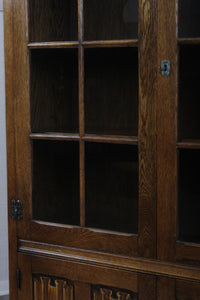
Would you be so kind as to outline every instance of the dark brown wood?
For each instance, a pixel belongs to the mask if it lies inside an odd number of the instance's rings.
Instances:
[[[109,143],[124,144],[138,145],[138,139],[137,137],[121,136],[114,136],[100,135],[90,134],[86,134],[81,138],[85,141],[90,142]]]
[[[76,282],[75,285],[75,300],[88,299],[92,299],[91,296],[91,285],[86,283]]]
[[[196,283],[191,281],[178,281],[177,279],[176,284],[176,300],[188,300],[193,299],[191,300],[196,300],[200,299],[200,283]]]
[[[177,261],[183,262],[189,264],[198,265],[199,267],[200,263],[200,245],[198,244],[182,242],[177,242],[176,245],[176,257]]]
[[[43,242],[60,245],[85,249],[88,249],[104,252],[119,254],[130,256],[137,254],[137,236],[132,234],[126,234],[110,231],[105,231],[96,229],[82,228],[67,225],[51,223],[35,221],[34,220],[31,224],[32,239],[39,242]]]
[[[31,262],[30,257],[26,256],[27,255],[18,254],[18,266],[20,274],[20,288],[18,288],[17,293],[18,297],[16,298],[22,300],[32,299],[33,291],[33,285],[31,267]],[[9,297],[13,296],[10,293]]]
[[[137,273],[133,272],[129,272],[120,270],[116,270],[99,266],[91,265],[83,263],[75,263],[71,261],[58,260],[45,258],[44,257],[30,256],[32,268],[32,272],[38,274],[42,274],[44,273],[56,277],[65,278],[73,282],[76,281],[92,285],[99,285],[111,287],[116,287],[120,289],[125,289],[137,293],[138,287],[138,277]]]
[[[138,291],[139,299],[144,300],[156,300],[156,278],[153,276],[146,275],[140,274],[138,276]]]
[[[198,37],[196,38],[178,38],[178,44],[181,45],[199,45],[200,43],[200,38]]]
[[[166,76],[158,75],[158,91],[157,114],[157,258],[163,260],[175,260],[175,252],[177,212],[177,154],[176,150],[177,134],[177,117],[176,113],[177,109],[177,52],[178,54],[176,34],[177,22],[176,17],[177,13],[176,8],[176,1],[172,0],[167,1],[161,0],[158,4],[158,69],[162,60],[168,59],[171,64],[171,69],[170,76]]]
[[[139,131],[138,135],[139,145],[139,255],[146,257],[156,257],[156,174],[156,122],[157,88],[157,70],[156,66],[157,58],[156,45],[157,23],[157,16],[156,14],[157,0],[141,0],[139,3]]]
[[[84,47],[85,48],[90,48],[107,47],[138,47],[138,41],[137,39],[135,40],[119,40],[113,41],[115,40],[105,41],[107,40],[101,41],[83,41],[82,44]]]
[[[28,65],[27,46],[26,47],[27,40],[26,11],[26,1],[17,0],[13,2],[13,32],[12,30],[14,51],[13,54],[14,64],[12,72],[14,77],[13,84],[13,88],[14,92],[12,101],[14,101],[15,109],[15,135],[16,143],[15,147],[16,158],[15,162],[16,170],[16,198],[21,200],[23,204],[23,211],[25,212],[21,221],[17,223],[17,228],[18,230],[17,235],[24,238],[30,238],[31,234],[30,230],[31,208],[31,193],[32,195],[31,186],[31,147],[29,138],[30,128],[30,114],[29,91],[28,79],[29,79]]]
[[[13,69],[14,71],[14,47],[12,38],[13,20],[12,16],[13,10],[13,0],[3,0],[4,12],[4,38],[5,60],[5,67],[6,101],[6,112],[7,134],[7,167],[8,201],[8,212],[9,244],[9,286],[10,294],[13,300],[17,300],[16,270],[17,268],[17,222],[11,218],[11,214],[10,203],[11,199],[16,199],[16,167],[15,163],[16,157],[15,147],[16,145],[15,141],[16,137],[15,126],[15,105],[13,100],[14,98],[14,90],[13,86],[14,76]]]
[[[175,293],[175,281],[174,279],[164,278],[158,278],[157,281],[157,300],[176,300]]]
[[[199,202],[193,202],[199,195],[198,173],[200,161],[198,85],[199,53],[200,38],[186,28],[181,32],[181,24],[178,33],[177,12],[181,21],[181,7],[176,0],[110,0],[109,8],[106,0],[47,1],[31,0],[4,0],[5,18],[5,33],[7,116],[9,227],[10,259],[10,296],[12,300],[35,299],[81,300],[90,299],[173,300],[200,299],[200,253],[198,225]],[[23,218],[19,221],[11,220],[10,203],[11,198],[21,200],[23,204]],[[171,74],[165,77],[158,72],[161,61],[166,59],[171,61]],[[21,288],[17,291],[16,270],[18,266],[21,273]],[[179,202],[176,200],[179,188]],[[192,25],[186,20],[185,26]]]
[[[100,266],[112,269],[123,270],[131,272],[138,272],[141,274],[146,274],[156,276],[161,276],[170,277],[173,279],[190,279],[194,281],[200,281],[200,276],[199,267],[195,266],[187,266],[182,264],[165,262],[156,260],[140,258],[141,257],[126,257],[105,253],[101,253],[97,251],[84,250],[41,243],[21,240],[19,242],[19,251],[22,253],[26,253],[30,255],[42,256],[43,257],[53,258],[56,260],[62,260],[78,262],[87,264]]]
[[[189,140],[182,140],[182,141],[177,143],[177,148],[180,149],[200,149],[200,140],[191,140],[187,139]]]

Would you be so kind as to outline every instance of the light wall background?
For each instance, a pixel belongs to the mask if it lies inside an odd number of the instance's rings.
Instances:
[[[8,293],[8,237],[7,214],[7,187],[6,156],[6,129],[5,122],[5,88],[4,65],[4,44],[3,39],[4,41],[3,26],[3,0],[0,0],[0,296],[9,294]]]

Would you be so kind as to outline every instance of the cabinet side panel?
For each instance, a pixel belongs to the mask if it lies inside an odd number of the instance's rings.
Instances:
[[[159,0],[158,5],[158,66],[161,66],[161,61],[165,60],[169,60],[171,65],[171,70],[169,76],[158,75],[158,94],[157,117],[157,179],[158,177],[157,186],[157,242],[157,253],[158,259],[165,260],[175,260],[176,225],[177,195],[177,166],[176,139],[177,118],[176,114],[177,104],[177,58],[176,19],[176,1],[174,0],[164,1],[166,0]]]
[[[28,70],[29,66],[28,60],[27,37],[27,0],[15,0],[13,3],[13,25],[14,65],[13,69],[14,81],[13,80],[14,94],[13,100],[15,103],[15,116],[16,120],[15,124],[16,146],[16,195],[17,199],[21,200],[23,205],[23,219],[19,221],[17,225],[18,229],[18,236],[26,238],[30,238],[30,228],[29,226],[31,215],[31,146],[29,137],[30,131],[30,120],[29,87],[29,74]]]
[[[156,52],[157,19],[156,10],[157,0],[140,0],[139,3],[139,254],[147,258],[156,256],[156,176],[156,112],[157,90],[157,50]]]
[[[13,33],[13,19],[12,15],[13,11],[13,5],[12,0],[4,0],[4,30],[5,64],[5,73],[6,95],[6,119],[7,141],[7,172],[8,176],[7,180],[8,186],[8,203],[9,235],[9,277],[10,299],[16,300],[17,298],[16,276],[17,262],[17,242],[16,221],[11,219],[10,202],[11,199],[15,199],[16,195],[16,184],[15,177],[16,179],[15,158],[15,110],[13,98]]]

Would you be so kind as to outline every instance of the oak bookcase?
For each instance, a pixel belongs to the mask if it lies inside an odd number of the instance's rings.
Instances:
[[[4,6],[7,115],[8,189],[10,257],[10,296],[12,300],[117,300],[166,300],[200,300],[200,121],[199,117],[200,103],[199,99],[200,61],[200,2],[196,0],[4,0]]]

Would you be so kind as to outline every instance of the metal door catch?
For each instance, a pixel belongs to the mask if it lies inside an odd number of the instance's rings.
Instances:
[[[170,61],[166,60],[163,60],[161,63],[160,71],[161,75],[165,76],[169,76],[170,74]]]

